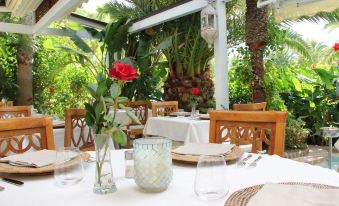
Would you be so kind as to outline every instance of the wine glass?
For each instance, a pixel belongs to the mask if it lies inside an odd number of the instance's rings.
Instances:
[[[83,179],[84,175],[83,161],[82,160],[81,153],[78,148],[66,147],[64,148],[58,148],[56,152],[56,161],[54,164],[54,175],[55,181],[58,186],[68,186],[73,185],[78,183]]]
[[[229,186],[227,176],[227,169],[225,160],[223,155],[201,155],[199,159],[196,171],[195,182],[195,192],[201,199],[206,200],[212,200],[219,199],[226,196],[229,191]]]

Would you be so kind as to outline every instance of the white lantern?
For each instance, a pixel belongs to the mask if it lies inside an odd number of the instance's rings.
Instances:
[[[209,49],[213,45],[214,41],[217,37],[217,13],[215,9],[211,4],[211,1],[201,12],[201,35],[204,40],[208,43]]]

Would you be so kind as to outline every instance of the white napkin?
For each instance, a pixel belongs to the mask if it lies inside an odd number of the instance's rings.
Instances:
[[[29,152],[13,155],[6,157],[0,159],[0,162],[6,162],[9,164],[17,166],[30,167],[42,167],[47,166],[56,162],[56,151],[52,150],[38,150],[40,151]]]
[[[181,146],[174,150],[173,151],[174,153],[188,155],[224,155],[230,153],[232,148],[236,145],[232,144],[219,144],[199,143],[188,143],[188,144]]]
[[[251,198],[247,206],[301,206],[339,206],[339,189],[321,189],[313,188],[309,186],[296,185],[292,185],[276,184],[270,183],[265,185],[255,196]]]

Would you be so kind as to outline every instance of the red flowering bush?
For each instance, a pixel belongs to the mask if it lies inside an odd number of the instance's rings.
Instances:
[[[339,52],[339,43],[335,43],[333,47],[333,48],[335,52]]]
[[[138,78],[138,75],[135,69],[131,65],[118,62],[117,62],[115,63],[114,63],[112,68],[109,71],[109,76],[118,80],[127,81],[129,81]]]
[[[50,87],[49,89],[49,93],[52,93],[50,94],[54,93],[55,89],[54,91],[54,87]]]

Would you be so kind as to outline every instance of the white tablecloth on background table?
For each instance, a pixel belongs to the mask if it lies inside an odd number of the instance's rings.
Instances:
[[[194,180],[196,167],[191,165],[174,164],[173,169],[173,179],[168,189],[161,193],[146,193],[139,190],[133,179],[124,179],[124,155],[123,150],[112,151],[112,159],[113,169],[118,190],[114,193],[106,195],[98,195],[93,193],[94,175],[94,171],[95,163],[85,163],[85,171],[86,175],[83,181],[76,185],[68,187],[60,187],[56,186],[52,175],[42,176],[21,176],[11,175],[10,177],[26,182],[22,187],[14,186],[0,181],[1,185],[7,188],[0,193],[1,206],[43,205],[54,206],[73,206],[77,205],[86,206],[91,206],[95,205],[106,206],[116,205],[123,206],[134,206],[138,205],[157,206],[180,206],[184,205],[201,206],[209,205],[222,206],[231,193],[242,188],[258,184],[263,184],[267,182],[299,182],[318,183],[339,186],[339,174],[335,171],[274,156],[264,155],[263,159],[259,161],[257,167],[253,168],[240,168],[233,164],[228,167],[227,175],[230,187],[230,191],[226,197],[215,201],[204,201],[199,199],[194,192]],[[250,161],[252,161],[258,156],[254,154]]]
[[[143,131],[144,135],[151,135],[165,137],[175,141],[182,141],[186,143],[188,142],[199,143],[209,143],[209,120],[192,119],[187,117],[152,117],[148,119]]]

